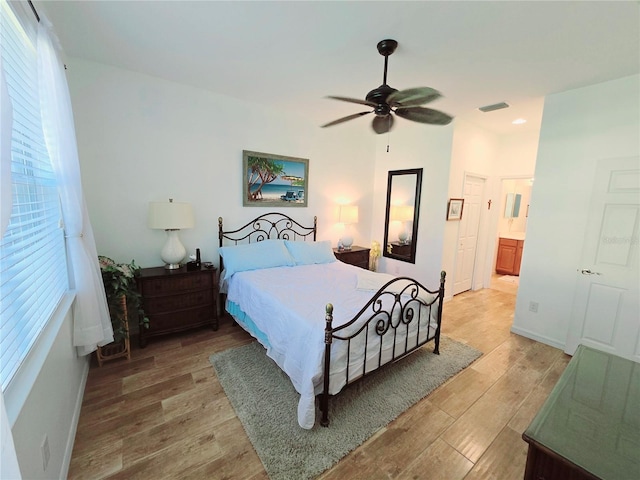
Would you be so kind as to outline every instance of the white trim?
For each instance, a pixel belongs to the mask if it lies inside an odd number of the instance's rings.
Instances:
[[[13,427],[27,399],[48,356],[67,315],[71,315],[71,308],[75,298],[75,291],[69,290],[62,298],[52,316],[47,322],[43,330],[4,391],[5,401],[9,423]]]
[[[513,333],[536,341],[559,349],[564,351],[565,345],[562,343],[548,337],[540,335],[527,329],[523,329],[518,327],[512,326],[510,330]]]
[[[62,459],[62,465],[60,474],[60,478],[68,478],[68,474],[78,425],[87,381],[90,368],[91,355],[85,356],[86,360],[82,374],[82,377],[75,403],[72,419],[63,458]]]

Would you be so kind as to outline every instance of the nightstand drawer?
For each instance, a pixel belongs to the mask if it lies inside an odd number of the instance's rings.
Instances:
[[[171,312],[153,315],[152,320],[149,324],[149,327],[145,333],[148,335],[173,333],[187,329],[195,325],[201,325],[209,323],[215,315],[212,304],[211,306],[191,308],[183,310],[176,310]]]
[[[142,286],[142,296],[175,294],[195,290],[209,290],[213,288],[213,282],[212,277],[205,272],[204,274],[196,273],[188,275],[181,275],[173,278],[171,277],[152,278],[145,281]]]
[[[190,308],[213,304],[213,294],[211,289],[209,289],[185,294],[158,296],[156,297],[145,297],[144,306],[144,310],[147,315],[152,315],[165,312]]]

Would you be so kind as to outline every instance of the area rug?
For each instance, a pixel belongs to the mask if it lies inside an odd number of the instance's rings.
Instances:
[[[440,356],[432,353],[433,345],[429,344],[401,361],[370,376],[348,388],[330,400],[330,427],[320,427],[318,411],[315,428],[308,430],[301,429],[297,422],[297,405],[299,397],[289,379],[267,355],[265,349],[256,342],[212,355],[210,358],[222,386],[271,480],[308,479],[313,478],[332,466],[403,412],[474,361],[482,354],[473,348],[442,336],[440,344]]]

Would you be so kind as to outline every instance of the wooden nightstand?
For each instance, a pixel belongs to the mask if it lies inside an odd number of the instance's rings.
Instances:
[[[409,257],[411,254],[411,249],[412,245],[410,244],[402,244],[398,242],[392,242],[389,244],[393,247],[391,249],[392,253],[405,257]]]
[[[199,270],[187,271],[186,267],[168,271],[164,267],[142,268],[137,279],[138,292],[142,295],[143,310],[149,321],[149,328],[140,327],[139,343],[141,348],[145,347],[149,337],[168,334],[210,324],[214,330],[218,329],[217,307],[216,302],[218,290],[217,272],[215,268],[208,269],[203,267]]]
[[[366,248],[357,246],[352,246],[350,250],[344,250],[340,251],[336,248],[333,249],[335,255],[338,260],[343,262],[349,264],[369,270],[369,258],[370,248]]]

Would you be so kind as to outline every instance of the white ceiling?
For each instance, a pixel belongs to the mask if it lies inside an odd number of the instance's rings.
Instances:
[[[297,113],[320,125],[364,109],[360,106],[324,98],[327,94],[362,98],[382,83],[384,59],[376,50],[377,42],[388,37],[400,42],[397,51],[389,59],[388,84],[399,90],[425,85],[439,90],[445,96],[428,106],[482,125],[497,132],[506,133],[539,126],[543,96],[638,73],[640,69],[640,5],[638,1],[493,1],[415,1],[411,2],[281,1],[34,1],[37,10],[50,18],[68,58],[76,57],[120,67],[209,90],[224,95]],[[512,107],[490,113],[480,113],[477,107],[504,101]],[[525,126],[515,127],[510,122],[519,116],[529,119]],[[371,120],[352,120],[368,126]],[[406,120],[398,119],[396,129]]]

